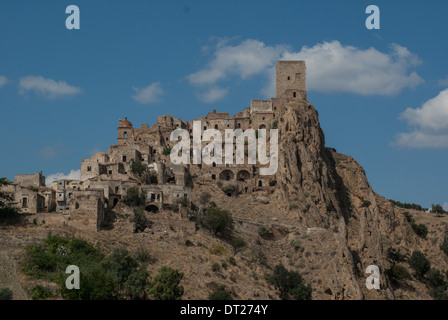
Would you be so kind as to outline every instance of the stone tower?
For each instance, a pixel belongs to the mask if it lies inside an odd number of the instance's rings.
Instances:
[[[276,68],[276,97],[279,98],[284,97],[288,100],[306,100],[306,68],[305,61],[277,61]]]
[[[126,116],[124,120],[119,119],[118,134],[118,145],[122,145],[125,144],[128,138],[133,138],[134,130],[134,129],[130,121],[127,120]]]

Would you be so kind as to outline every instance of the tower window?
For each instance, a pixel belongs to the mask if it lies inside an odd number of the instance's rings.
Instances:
[[[88,172],[90,172],[92,168],[90,167],[92,166],[88,166],[87,169]]]
[[[217,129],[218,129],[218,125],[215,125],[214,128]]]
[[[296,95],[296,92],[293,92],[293,96],[295,99]]]
[[[290,76],[289,77],[288,75],[287,80],[290,80]]]
[[[122,162],[126,162],[127,158],[126,156],[122,156]]]
[[[204,130],[207,130],[207,128],[208,127],[204,126]]]
[[[127,132],[124,132],[124,133],[123,137],[126,138],[127,138]]]

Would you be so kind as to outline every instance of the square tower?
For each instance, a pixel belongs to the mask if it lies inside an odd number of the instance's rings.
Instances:
[[[284,95],[289,99],[306,99],[306,68],[305,61],[299,61],[277,61],[276,66],[276,97],[278,98]]]

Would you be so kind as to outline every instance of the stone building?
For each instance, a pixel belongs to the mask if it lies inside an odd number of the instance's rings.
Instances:
[[[175,207],[190,200],[193,188],[196,183],[218,185],[228,197],[276,186],[275,176],[260,176],[261,163],[250,164],[246,161],[238,165],[235,161],[208,164],[173,164],[170,160],[170,150],[177,142],[169,140],[174,129],[186,129],[192,142],[193,125],[194,121],[200,122],[201,137],[206,129],[217,129],[222,135],[224,144],[226,129],[255,130],[277,128],[279,111],[293,101],[306,101],[305,77],[306,70],[304,61],[278,61],[276,67],[276,97],[269,100],[252,100],[249,106],[231,117],[227,112],[209,111],[206,116],[198,118],[193,121],[184,121],[168,115],[159,116],[155,125],[142,124],[138,129],[126,118],[119,120],[116,144],[109,147],[107,152],[98,152],[90,158],[82,159],[80,180],[65,180],[55,181],[51,189],[45,187],[45,179],[40,172],[33,175],[16,175],[14,186],[9,186],[17,201],[17,205],[24,212],[39,212],[56,210],[61,213],[70,214],[70,219],[88,226],[99,228],[103,224],[107,210],[112,209],[125,197],[130,187],[146,191],[145,211],[152,212]],[[233,148],[229,155],[235,160],[238,152],[243,152],[247,159],[248,147],[244,151]],[[208,141],[202,141],[202,146],[208,153],[207,147]]]

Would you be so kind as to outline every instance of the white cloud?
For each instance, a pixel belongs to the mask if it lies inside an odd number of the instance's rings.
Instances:
[[[161,96],[164,94],[164,90],[163,90],[161,85],[160,82],[155,82],[151,84],[144,88],[135,88],[134,86],[133,90],[137,93],[131,97],[137,102],[143,104],[149,104],[158,102],[161,100]]]
[[[423,81],[412,68],[421,63],[420,59],[406,48],[397,44],[391,44],[389,53],[384,53],[373,48],[363,49],[352,46],[345,46],[337,41],[325,42],[317,44],[312,47],[305,46],[298,52],[290,51],[288,46],[284,45],[269,46],[259,40],[247,39],[236,45],[232,45],[227,41],[221,41],[216,47],[213,59],[202,69],[188,76],[188,80],[192,85],[206,87],[213,87],[221,81],[227,80],[232,76],[236,76],[244,80],[256,75],[265,79],[268,85],[260,91],[266,97],[275,96],[275,64],[277,60],[305,60],[307,67],[307,90],[314,90],[328,93],[345,92],[363,95],[396,95],[405,87],[414,87]]]
[[[207,91],[202,93],[197,94],[198,99],[203,102],[208,103],[212,103],[217,101],[220,100],[227,95],[228,91],[228,89],[221,88],[217,87],[214,87],[207,89]]]
[[[395,145],[419,148],[443,148],[448,147],[448,88],[439,93],[436,97],[429,100],[423,104],[421,108],[414,109],[410,108],[406,109],[400,116],[400,118],[406,121],[410,126],[414,127],[413,131],[406,133],[399,133],[396,138]]]
[[[448,211],[448,202],[445,202],[442,206],[442,208],[446,211]]]
[[[406,48],[397,44],[392,44],[390,53],[383,53],[372,47],[368,49],[362,49],[351,46],[344,46],[338,41],[320,43],[312,47],[303,47],[300,52],[287,52],[281,56],[282,60],[305,60],[307,67],[307,90],[314,90],[327,93],[344,92],[365,95],[397,95],[404,87],[414,87],[423,81],[416,72],[408,70],[421,63],[418,57]]]
[[[227,45],[227,42],[219,42],[216,49],[213,60],[203,69],[188,76],[190,83],[197,85],[207,85],[214,84],[218,81],[223,79],[232,74],[236,74],[243,79],[265,72],[267,68],[271,67],[281,52],[285,50],[285,47],[280,45],[275,47],[267,46],[262,42],[257,40],[248,39],[235,46]]]
[[[51,187],[53,182],[56,181],[64,179],[79,180],[80,180],[80,170],[71,170],[69,174],[68,175],[64,175],[66,174],[60,172],[58,173],[51,174],[46,177],[46,185],[47,187]]]
[[[5,85],[8,81],[7,77],[2,75],[0,75],[0,88]]]
[[[57,81],[39,76],[26,76],[28,77],[21,78],[19,84],[20,89],[19,92],[21,94],[26,94],[26,92],[31,91],[46,98],[50,99],[54,99],[68,97],[76,95],[82,92],[79,87],[72,86],[68,84],[64,81]]]

